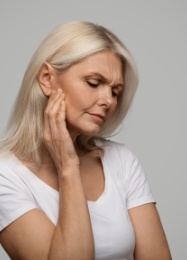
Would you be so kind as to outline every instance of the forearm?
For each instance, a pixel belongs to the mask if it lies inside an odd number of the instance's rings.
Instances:
[[[49,259],[69,259],[73,260],[75,259],[88,260],[94,259],[94,246],[92,229],[86,200],[81,180],[80,174],[78,168],[74,169],[70,168],[71,169],[66,169],[65,175],[59,177],[59,217],[52,241],[49,255]]]

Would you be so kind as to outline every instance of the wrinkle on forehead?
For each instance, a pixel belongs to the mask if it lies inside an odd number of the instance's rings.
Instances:
[[[83,64],[84,63],[89,71],[94,74],[95,73],[93,72],[102,74],[103,77],[106,78],[109,84],[123,84],[123,66],[120,57],[119,57],[114,53],[110,51],[104,51],[106,52],[102,52],[94,54],[85,59],[82,63]]]

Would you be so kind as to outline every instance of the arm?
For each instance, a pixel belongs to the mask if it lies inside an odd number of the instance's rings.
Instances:
[[[136,243],[135,250],[134,254],[135,260],[150,260],[148,259],[155,260],[172,260],[170,253],[166,238],[155,204],[150,203],[144,205],[133,208],[129,210],[130,219],[131,219],[135,232]]]
[[[57,170],[59,185],[59,214],[57,226],[54,226],[44,213],[37,209],[32,210],[20,217],[1,232],[1,243],[12,259],[24,260],[37,259],[43,260],[44,259],[63,259],[80,260],[94,259],[94,247],[92,229],[86,200],[80,176],[79,161],[77,154],[75,152],[73,144],[65,125],[65,110],[64,95],[60,92],[53,92],[49,99],[48,105],[45,111],[44,122],[43,140],[53,160]]]

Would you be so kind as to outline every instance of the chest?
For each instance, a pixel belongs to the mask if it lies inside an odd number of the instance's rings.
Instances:
[[[105,180],[103,168],[101,159],[99,157],[93,156],[92,157],[92,154],[86,156],[80,157],[80,174],[84,191],[85,193],[86,199],[90,201],[96,201],[102,194],[104,190],[105,186]],[[55,190],[58,191],[59,187],[58,186],[58,177],[55,168],[49,167],[44,166],[40,170],[30,169],[36,176],[46,184]]]
[[[96,259],[99,260],[111,260],[116,259],[123,260],[121,259],[132,260],[133,258],[133,254],[135,243],[134,231],[129,217],[125,202],[121,196],[121,191],[116,183],[117,183],[117,174],[111,166],[109,162],[104,159],[102,163],[99,158],[95,160],[82,158],[81,163],[80,172],[85,193],[87,197],[90,216],[94,238]],[[35,201],[40,209],[41,208],[51,220],[55,224],[58,218],[58,211],[59,207],[58,192],[53,189],[49,190],[49,185],[44,184],[44,182],[37,182],[38,186],[34,183],[29,182],[28,185],[32,185],[31,189]],[[43,195],[41,197],[41,190]]]
[[[87,200],[90,201],[96,201],[102,194],[104,190],[105,186],[105,181],[104,172],[101,160],[102,159],[98,158],[86,157],[88,158],[84,158],[80,159],[80,171],[82,183],[86,197]]]

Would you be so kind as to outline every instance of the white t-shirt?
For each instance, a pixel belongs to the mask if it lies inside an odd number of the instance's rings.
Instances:
[[[105,178],[105,188],[103,193],[96,202],[88,201],[88,205],[93,231],[95,246],[95,259],[100,260],[132,260],[135,243],[134,231],[128,213],[128,209],[147,203],[155,202],[145,175],[141,166],[136,157],[125,145],[116,143],[111,141],[106,141],[101,143],[104,149],[104,155],[101,159]],[[45,212],[45,213],[54,224],[57,224],[59,203],[59,193],[41,180],[27,168],[13,155],[0,160],[0,231],[22,215],[32,209],[38,208]]]

